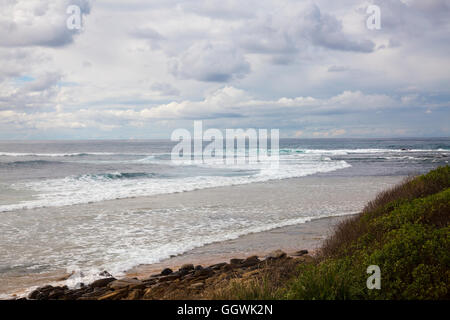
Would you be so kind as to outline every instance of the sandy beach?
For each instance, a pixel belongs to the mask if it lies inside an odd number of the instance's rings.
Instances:
[[[193,250],[184,254],[163,261],[159,263],[148,265],[140,265],[128,271],[126,277],[137,277],[143,279],[160,272],[167,267],[175,270],[185,264],[204,265],[211,265],[229,261],[231,259],[237,258],[244,259],[251,256],[257,256],[263,258],[272,252],[280,249],[288,254],[294,253],[300,250],[308,250],[309,254],[314,255],[315,250],[319,247],[324,239],[331,234],[335,225],[350,216],[344,216],[340,217],[331,217],[318,219],[302,224],[278,228],[263,232],[246,235],[236,239],[207,245]]]

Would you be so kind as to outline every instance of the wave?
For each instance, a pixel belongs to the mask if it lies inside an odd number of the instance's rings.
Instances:
[[[379,149],[375,148],[361,149],[323,149],[283,148],[279,150],[280,155],[287,154],[319,154],[342,155],[357,153],[359,154],[370,153],[387,153],[426,152],[450,152],[450,149],[441,148],[435,149]],[[134,160],[136,162],[144,162],[154,160],[156,156],[162,157],[163,156],[170,157],[171,153],[126,153],[100,152],[89,152],[67,153],[24,153],[4,152],[0,152],[0,156],[7,157],[73,157],[96,156],[115,156],[119,155],[130,156],[142,156],[142,159]],[[193,152],[191,156],[196,155]]]
[[[112,172],[114,173],[92,174],[88,174],[72,177],[72,178],[77,180],[92,181],[99,181],[104,180],[104,181],[120,179],[129,179],[148,178],[152,178],[156,176],[156,174],[154,173],[136,172]]]
[[[337,155],[360,154],[365,154],[388,153],[399,153],[418,152],[416,153],[425,152],[449,152],[450,149],[445,149],[441,148],[437,149],[405,149],[407,148],[401,149],[379,149],[375,148],[367,149],[300,149],[295,148],[291,149],[280,149],[280,154],[322,154]]]
[[[0,152],[0,156],[11,157],[75,157],[79,156],[100,155],[115,155],[115,153],[95,152],[70,153],[16,153],[4,152]]]
[[[196,176],[177,178],[169,178],[155,175],[151,173],[114,173],[77,176],[71,176],[61,179],[52,179],[23,183],[14,185],[14,189],[27,189],[37,192],[36,199],[10,205],[0,205],[0,212],[47,207],[55,207],[137,197],[184,192],[217,187],[229,186],[306,176],[318,173],[324,173],[346,168],[352,166],[344,161],[328,161],[306,161],[300,164],[280,164],[279,168],[266,167],[260,168],[252,174],[233,176]]]
[[[4,162],[0,162],[0,168],[3,167],[10,167],[14,168],[23,167],[31,167],[47,165],[57,165],[62,163],[57,161],[37,160],[31,160],[29,161],[22,161]]]

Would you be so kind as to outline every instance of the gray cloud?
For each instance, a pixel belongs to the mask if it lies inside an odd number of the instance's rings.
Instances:
[[[83,15],[89,14],[91,6],[89,0],[65,0],[56,2],[47,0],[43,1],[39,0],[17,1],[8,0],[0,2],[0,46],[9,47],[22,47],[33,46],[56,47],[67,45],[73,41],[73,36],[80,32],[76,30],[69,30],[66,26],[66,21],[68,17],[66,10],[69,5],[78,5]]]
[[[18,87],[12,83],[4,83],[0,91],[0,110],[14,109],[15,110],[25,110],[30,108],[37,109],[53,108],[55,105],[55,98],[61,89],[57,86],[62,77],[59,73],[45,73],[37,78],[23,83]]]
[[[342,23],[334,16],[327,14],[322,14],[318,6],[313,6],[306,16],[306,24],[311,27],[308,31],[308,35],[314,44],[327,48],[336,50],[362,52],[369,53],[373,51],[376,45],[371,40],[365,39],[361,39],[357,40],[352,37],[345,34],[342,29]]]
[[[322,13],[317,5],[307,5],[296,8],[287,8],[284,12],[279,10],[250,21],[249,26],[245,25],[245,30],[238,30],[237,32],[240,45],[250,52],[254,53],[271,54],[275,55],[273,61],[279,61],[283,64],[293,60],[285,57],[289,55],[297,55],[303,51],[307,51],[309,46],[316,46],[334,50],[361,52],[369,53],[374,50],[375,45],[371,40],[363,39],[345,34],[342,27],[342,22],[332,15]]]
[[[333,65],[328,68],[328,72],[344,72],[350,70],[350,68],[346,66],[343,66]]]
[[[241,78],[250,72],[250,65],[246,60],[243,54],[237,49],[227,44],[222,43],[204,42],[200,42],[193,45],[187,50],[180,55],[180,57],[172,59],[169,67],[172,74],[183,79],[195,79],[200,81],[215,82],[225,82],[235,78]]]

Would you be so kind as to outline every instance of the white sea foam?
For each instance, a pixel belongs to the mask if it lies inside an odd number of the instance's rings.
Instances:
[[[196,176],[181,178],[156,178],[135,173],[125,174],[114,172],[109,174],[95,175],[71,176],[61,179],[50,179],[25,183],[19,183],[12,186],[17,189],[27,189],[37,192],[36,199],[14,204],[0,206],[0,212],[33,208],[63,206],[134,197],[192,191],[200,189],[244,184],[305,176],[319,173],[328,172],[350,167],[346,161],[332,161],[328,160],[322,161],[320,157],[314,156],[306,156],[299,163],[283,162],[276,169],[266,166],[247,167],[245,164],[243,168],[255,170],[256,174],[227,176]],[[213,163],[207,163],[206,166],[213,166]],[[223,168],[219,164],[217,168]],[[126,179],[130,177],[135,179]]]
[[[342,169],[350,166],[347,162],[334,160],[333,156],[356,154],[380,154],[386,160],[400,159],[413,160],[422,160],[412,155],[415,153],[437,152],[446,153],[448,149],[414,149],[410,150],[398,149],[334,149],[330,150],[322,149],[288,149],[280,149],[280,168],[272,169],[267,164],[259,164],[253,158],[250,166],[246,163],[232,165],[232,170],[239,170],[248,171],[248,175],[233,175],[232,171],[230,175],[205,176],[196,176],[166,179],[143,175],[139,179],[126,179],[131,177],[136,178],[135,173],[119,173],[111,173],[117,177],[103,175],[89,174],[81,177],[71,176],[61,179],[49,179],[16,184],[12,188],[30,190],[37,193],[34,199],[0,206],[0,212],[51,206],[62,206],[141,196],[148,196],[160,194],[182,192],[214,187],[235,185],[298,177]],[[190,160],[183,160],[171,161],[168,153],[149,154],[129,154],[125,155],[139,155],[144,158],[125,160],[106,160],[112,162],[140,164],[160,164],[182,166],[192,165]],[[0,152],[0,156],[4,155],[16,157],[38,156],[47,157],[65,157],[97,155],[122,155],[124,154],[99,152],[91,153],[59,153],[55,154],[39,153],[10,153]],[[193,162],[193,165],[201,167],[226,170],[231,167],[221,159],[205,157],[202,163]]]
[[[426,152],[446,152],[450,151],[450,150],[446,149],[386,149],[380,149],[373,148],[369,149],[329,149],[331,150],[323,149],[283,149],[292,153],[318,154],[329,155],[337,155],[360,154],[366,154],[387,153],[406,153],[413,152],[417,153]]]
[[[441,148],[435,149],[379,149],[375,148],[361,149],[303,149],[295,148],[293,149],[285,148],[280,150],[280,154],[287,153],[298,153],[313,154],[334,155],[360,154],[369,153],[388,153],[427,152],[450,152],[450,149],[445,149]],[[103,152],[88,152],[66,153],[29,153],[7,152],[0,152],[0,156],[9,157],[65,157],[88,156],[106,156],[111,155],[144,156],[145,158],[134,160],[144,162],[154,160],[156,155],[170,155],[166,153],[125,153]],[[194,153],[186,155],[195,155]]]
[[[115,153],[98,152],[94,152],[70,153],[16,153],[4,152],[0,152],[0,156],[11,157],[72,157],[79,156],[100,155],[114,155]]]

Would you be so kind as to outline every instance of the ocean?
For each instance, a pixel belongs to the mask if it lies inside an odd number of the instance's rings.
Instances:
[[[66,282],[70,285],[95,280],[103,270],[118,276],[137,265],[154,264],[203,246],[277,228],[303,223],[320,218],[352,214],[361,210],[365,202],[378,192],[391,185],[400,178],[426,172],[438,166],[448,164],[450,153],[450,139],[280,139],[280,161],[278,169],[262,168],[256,165],[228,166],[213,161],[202,164],[172,163],[170,156],[174,143],[162,140],[116,141],[0,141],[0,294],[7,294],[30,283],[22,280],[69,272],[77,275]]]

